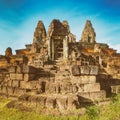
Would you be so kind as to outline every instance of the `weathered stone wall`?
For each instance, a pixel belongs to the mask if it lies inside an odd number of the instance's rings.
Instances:
[[[118,86],[120,84],[120,80],[119,79],[115,79],[111,77],[113,76],[104,74],[99,74],[97,77],[97,82],[99,82],[101,87],[101,89],[106,91],[108,97],[111,93],[113,93],[112,87],[111,86]],[[115,88],[116,87],[114,87],[114,88]]]
[[[72,66],[72,73],[74,76],[81,75],[98,75],[99,69],[99,67],[97,66],[83,66],[76,65]]]

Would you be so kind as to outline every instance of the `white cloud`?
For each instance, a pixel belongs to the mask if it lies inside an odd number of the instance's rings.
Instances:
[[[118,50],[116,51],[120,53],[120,44],[114,45],[109,44],[110,47],[116,49],[114,50]]]

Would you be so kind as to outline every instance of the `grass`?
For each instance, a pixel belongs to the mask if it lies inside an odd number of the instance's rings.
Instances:
[[[92,106],[87,108],[86,113],[85,115],[79,116],[75,115],[73,116],[59,116],[45,115],[41,115],[37,113],[33,112],[24,112],[16,109],[10,108],[9,110],[6,106],[7,103],[11,101],[8,99],[1,99],[0,97],[0,120],[120,120],[120,95],[116,95],[118,96],[114,97],[113,102],[110,104],[102,106]]]

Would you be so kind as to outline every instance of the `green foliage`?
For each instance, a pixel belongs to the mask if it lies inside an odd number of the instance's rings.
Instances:
[[[91,106],[90,108],[89,106],[86,112],[86,114],[87,114],[89,119],[92,120],[97,120],[99,115],[100,110],[98,106]]]

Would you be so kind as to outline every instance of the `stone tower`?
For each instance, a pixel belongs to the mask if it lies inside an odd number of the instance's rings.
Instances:
[[[45,41],[46,35],[46,31],[44,25],[42,21],[39,21],[35,30],[34,35],[33,43],[40,43],[41,41]]]
[[[70,28],[68,23],[65,19],[62,23],[65,28],[67,29],[68,33],[70,32]]]
[[[64,58],[68,57],[68,36],[69,32],[70,32],[68,23],[67,21],[63,21],[63,22],[62,24],[59,20],[55,19],[51,22],[51,23],[49,27],[49,29],[47,35],[48,47],[48,51],[49,59],[53,61],[58,59],[60,58]]]
[[[91,21],[87,20],[86,23],[86,24],[82,33],[81,42],[88,43],[95,43],[96,42],[95,38],[96,40],[96,34],[93,27],[92,26]]]
[[[8,47],[5,52],[5,56],[8,57],[12,55],[12,48]]]

